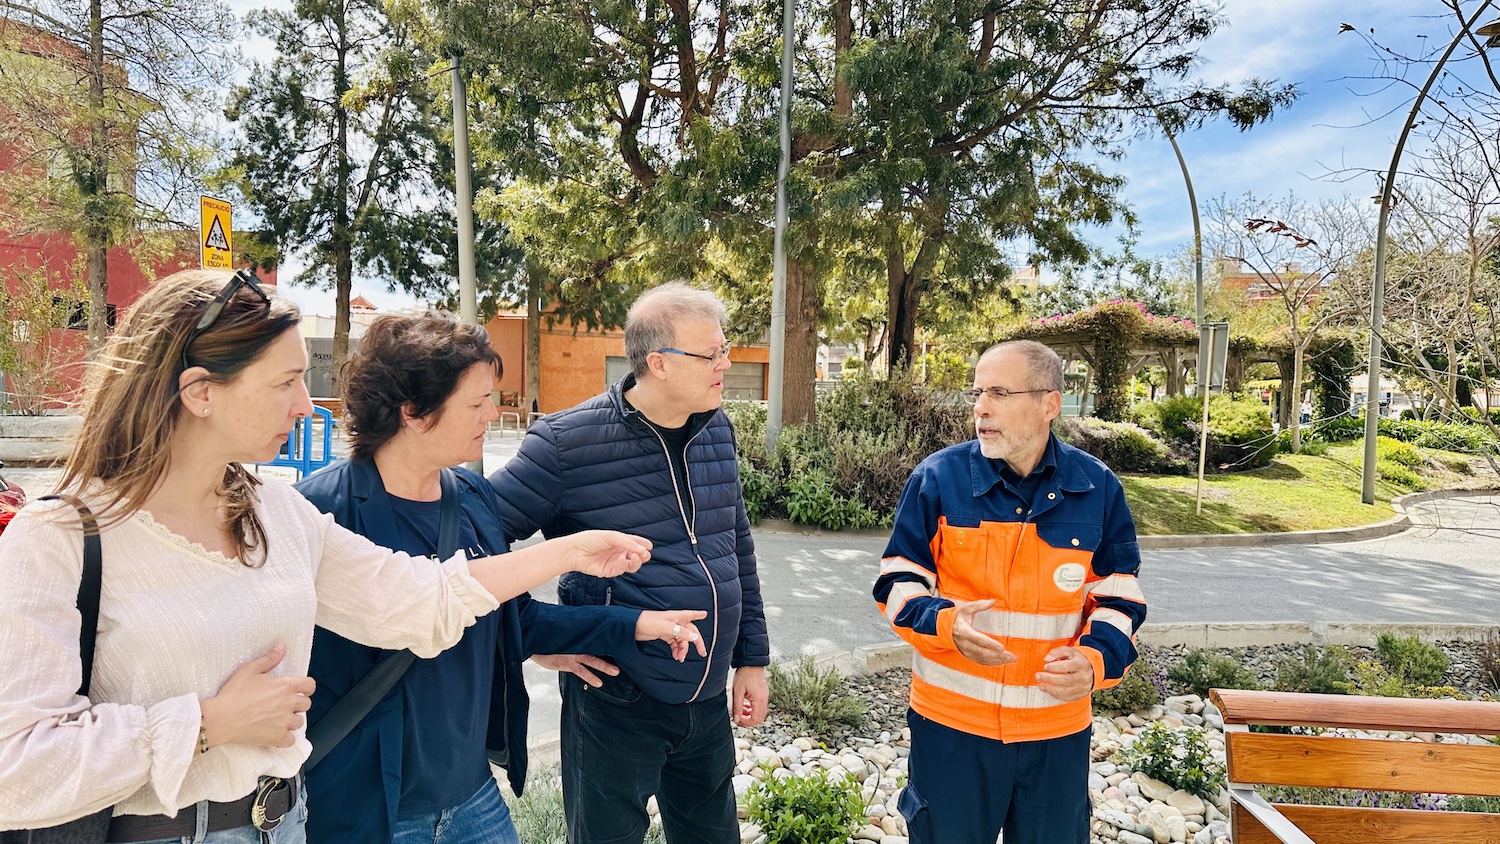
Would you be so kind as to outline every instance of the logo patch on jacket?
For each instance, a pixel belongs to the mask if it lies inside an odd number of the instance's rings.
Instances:
[[[1053,576],[1054,582],[1058,588],[1066,592],[1075,592],[1083,586],[1085,579],[1086,571],[1083,565],[1076,563],[1069,563],[1058,566],[1055,570]]]

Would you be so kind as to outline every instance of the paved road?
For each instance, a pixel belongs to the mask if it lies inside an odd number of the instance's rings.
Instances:
[[[1411,514],[1419,526],[1396,536],[1355,543],[1311,546],[1148,551],[1144,557],[1142,581],[1150,603],[1149,621],[1265,622],[1269,621],[1500,622],[1500,495],[1434,500],[1417,506]],[[775,659],[785,659],[801,653],[837,652],[893,639],[868,595],[885,541],[878,538],[774,533],[760,529],[755,535]],[[532,733],[537,736],[556,728],[559,704],[555,678],[548,672],[528,667],[528,686],[533,696]],[[514,455],[518,440],[513,436],[493,439],[486,450],[486,467],[492,471]],[[6,475],[38,495],[56,474],[37,470],[6,470]],[[550,599],[555,595],[551,583],[535,591],[537,598]]]

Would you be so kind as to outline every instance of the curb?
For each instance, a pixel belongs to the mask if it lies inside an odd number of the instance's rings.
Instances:
[[[1398,514],[1387,520],[1372,524],[1343,528],[1269,533],[1148,535],[1137,537],[1141,550],[1164,550],[1348,543],[1392,536],[1417,526],[1406,511],[1407,506],[1432,500],[1500,494],[1500,489],[1443,489],[1432,491],[1412,493],[1393,499],[1391,504]],[[793,535],[885,539],[889,537],[889,531],[866,530],[836,531],[796,524],[780,519],[764,519],[754,527],[766,533]]]
[[[1402,636],[1416,636],[1424,641],[1483,641],[1500,627],[1474,623],[1435,624],[1321,621],[1245,623],[1191,622],[1145,623],[1137,633],[1138,640],[1159,647],[1179,646],[1196,647],[1257,647],[1277,645],[1369,645],[1382,633],[1389,632]],[[872,674],[895,668],[910,668],[912,647],[904,641],[896,640],[859,647],[847,651],[815,655],[813,664],[821,670],[834,667],[841,676]],[[552,730],[535,735],[528,743],[528,757],[534,765],[555,765],[560,763],[560,730]]]

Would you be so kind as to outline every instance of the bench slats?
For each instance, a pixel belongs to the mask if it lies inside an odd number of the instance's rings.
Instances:
[[[1227,733],[1229,778],[1233,782],[1479,795],[1500,797],[1500,746],[1454,745],[1423,742],[1235,732]]]
[[[1491,735],[1500,734],[1500,702],[1489,702],[1386,698],[1346,695],[1325,695],[1239,690],[1213,690],[1210,696],[1227,724],[1301,725],[1351,729]]]
[[[1425,844],[1500,844],[1500,815],[1456,812],[1428,812],[1412,810],[1305,806],[1275,804],[1278,810],[1318,844],[1354,844],[1418,842]],[[1235,844],[1279,844],[1277,837],[1237,803],[1232,809]]]

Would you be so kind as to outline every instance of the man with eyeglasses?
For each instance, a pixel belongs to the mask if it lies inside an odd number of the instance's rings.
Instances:
[[[670,844],[737,844],[740,840],[732,782],[736,761],[730,717],[741,726],[757,726],[767,715],[769,646],[749,524],[739,484],[734,432],[721,408],[730,348],[722,331],[728,315],[717,297],[680,283],[668,283],[646,293],[630,308],[623,337],[632,372],[605,392],[571,409],[543,417],[531,427],[516,458],[489,479],[501,499],[507,537],[515,542],[540,530],[549,538],[591,528],[617,527],[652,540],[652,563],[626,578],[563,577],[558,584],[559,602],[569,605],[617,604],[644,609],[667,607],[705,610],[706,659],[694,650],[679,664],[666,643],[640,643],[626,652],[604,655],[565,655],[532,659],[559,673],[563,704],[561,735],[565,816],[570,844],[640,844],[648,829],[647,800],[655,794]]]
[[[903,492],[873,595],[897,634],[914,646],[909,722],[911,730],[910,778],[898,801],[914,844],[993,844],[1003,829],[1005,844],[1088,844],[1090,808],[1087,789],[1092,690],[1117,685],[1137,656],[1133,638],[1147,611],[1137,580],[1140,549],[1120,481],[1102,462],[1052,436],[1050,422],[1060,414],[1063,365],[1051,348],[1032,341],[1009,341],[986,350],[976,365],[974,388],[963,394],[972,405],[977,439],[938,451],[916,467]]]

